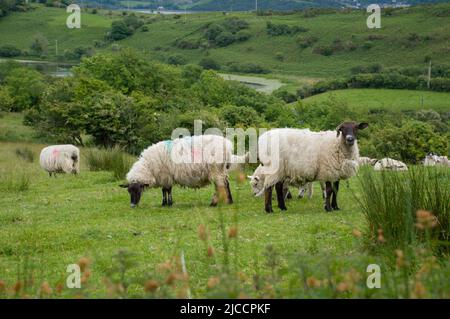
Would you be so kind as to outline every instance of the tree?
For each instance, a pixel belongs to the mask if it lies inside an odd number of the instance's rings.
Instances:
[[[31,50],[34,54],[39,56],[42,55],[46,55],[48,52],[48,45],[49,45],[48,41],[46,37],[39,33],[38,32],[33,38],[31,46]]]
[[[38,104],[41,98],[45,85],[43,76],[37,71],[27,68],[17,68],[12,70],[6,78],[5,81],[10,93],[14,100],[14,104],[10,110],[15,112],[24,110]]]

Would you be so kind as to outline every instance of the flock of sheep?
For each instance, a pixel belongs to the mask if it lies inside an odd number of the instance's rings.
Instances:
[[[357,141],[358,131],[366,128],[368,123],[343,122],[333,131],[314,132],[307,129],[272,129],[261,135],[258,140],[258,157],[260,164],[249,178],[254,195],[260,196],[264,195],[266,212],[272,212],[272,192],[275,187],[278,208],[286,211],[285,199],[291,197],[289,186],[299,186],[299,197],[303,197],[306,192],[312,197],[312,182],[319,181],[323,192],[325,211],[339,210],[337,199],[340,180],[348,179],[356,174],[360,165],[371,165],[376,170],[407,170],[407,166],[402,162],[388,158],[378,160],[360,156]],[[230,140],[218,135],[200,135],[155,143],[143,151],[126,176],[127,183],[119,186],[127,189],[130,195],[131,207],[138,206],[144,189],[150,187],[162,188],[162,205],[172,206],[172,185],[178,185],[190,188],[201,188],[213,183],[216,189],[211,202],[211,206],[217,205],[221,194],[227,203],[233,203],[228,176],[229,171],[240,167],[241,163],[248,162],[248,154],[241,156],[233,155],[233,145]],[[40,164],[49,174],[64,173],[79,174],[80,149],[72,145],[53,145],[43,149],[40,155]],[[448,158],[429,153],[424,161],[424,165],[449,165]]]

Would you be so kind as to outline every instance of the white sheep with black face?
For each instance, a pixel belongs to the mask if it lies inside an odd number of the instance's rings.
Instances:
[[[40,156],[40,166],[49,173],[50,176],[58,174],[56,173],[78,174],[80,169],[79,167],[80,163],[80,151],[76,146],[69,144],[65,145],[54,145],[46,147],[41,151]]]
[[[172,205],[172,185],[178,185],[191,188],[199,188],[214,183],[216,190],[211,205],[217,205],[219,198],[219,191],[223,190],[226,195],[226,202],[233,203],[227,173],[231,162],[232,144],[228,139],[215,135],[200,135],[159,142],[150,146],[142,152],[138,161],[134,163],[126,177],[128,183],[120,186],[128,189],[130,195],[131,207],[136,207],[140,201],[143,192],[146,187],[161,187],[163,195],[162,205]]]
[[[349,178],[355,175],[358,169],[359,150],[356,139],[358,131],[367,127],[367,123],[344,122],[337,127],[335,131],[313,132],[309,130],[289,129],[276,129],[268,131],[260,136],[258,142],[258,154],[261,164],[250,178],[253,193],[258,196],[265,193],[265,212],[272,212],[272,190],[275,185],[277,195],[278,207],[282,210],[286,210],[283,191],[285,183],[289,185],[302,186],[309,182],[317,181],[325,183],[326,192],[325,207],[326,211],[338,210],[337,197],[340,180]]]

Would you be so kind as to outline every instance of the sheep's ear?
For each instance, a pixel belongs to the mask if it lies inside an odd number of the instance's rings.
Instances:
[[[363,123],[365,122],[358,124],[358,129],[360,130],[364,129],[368,127],[368,123]]]
[[[129,184],[120,184],[119,187],[124,188],[128,188],[129,186]]]
[[[336,127],[337,137],[339,137],[341,132],[341,130],[343,123],[342,123]]]

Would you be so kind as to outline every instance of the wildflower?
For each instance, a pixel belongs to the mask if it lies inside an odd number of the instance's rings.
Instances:
[[[424,298],[425,296],[426,290],[422,283],[418,281],[414,284],[414,287],[412,293],[412,298],[418,298],[416,299]]]
[[[52,289],[48,283],[49,282],[43,282],[40,288],[41,294],[43,295],[47,295],[47,296],[52,294]]]
[[[177,275],[175,273],[171,273],[166,279],[165,283],[169,285],[172,285],[175,281],[176,279],[177,281]]]
[[[78,264],[80,268],[81,271],[84,272],[86,270],[90,263],[90,260],[89,259],[85,257],[81,257],[78,262]]]
[[[0,280],[0,292],[3,292],[5,289],[6,285],[4,281]]]
[[[203,241],[205,241],[207,238],[206,232],[206,228],[204,224],[200,224],[198,227],[198,232],[199,238]]]
[[[91,275],[91,271],[90,270],[86,270],[83,274],[80,280],[81,283],[84,284],[86,283]]]
[[[65,286],[61,283],[58,283],[55,288],[55,290],[58,295],[61,294],[64,287]]]
[[[380,227],[380,229],[378,229],[378,242],[383,243],[385,242],[384,233],[383,235],[383,231]]]
[[[336,287],[336,290],[341,293],[346,291],[349,290],[349,286],[348,284],[344,282],[340,282]]]
[[[17,294],[21,291],[23,286],[23,282],[19,280],[20,281],[18,281],[14,284],[12,288],[15,293]]]
[[[159,285],[157,281],[153,280],[149,280],[145,282],[144,289],[147,292],[152,292],[156,291],[159,287]]]
[[[214,248],[210,246],[209,246],[207,250],[207,253],[208,257],[213,257],[214,255]]]
[[[436,227],[438,223],[436,216],[434,216],[431,212],[424,210],[418,210],[416,213],[416,218],[417,222],[415,225],[417,228],[422,230],[425,229],[430,229]]]
[[[320,287],[321,282],[315,278],[313,277],[308,277],[306,281],[307,286],[311,288],[316,288]]]
[[[402,250],[397,249],[396,251],[395,249],[395,253],[397,257],[396,260],[396,266],[399,268],[404,267],[406,263],[405,264],[404,254]]]
[[[228,237],[231,238],[236,238],[237,236],[237,227],[235,226],[233,227],[231,227],[228,232]]]
[[[353,232],[352,232],[355,237],[360,238],[362,235],[361,231],[360,231],[357,229],[353,229]]]
[[[239,172],[237,175],[237,178],[236,179],[238,183],[244,183],[246,180],[246,176],[243,172]]]
[[[220,283],[220,279],[217,277],[211,277],[208,279],[207,286],[210,290],[211,289],[218,285]]]

